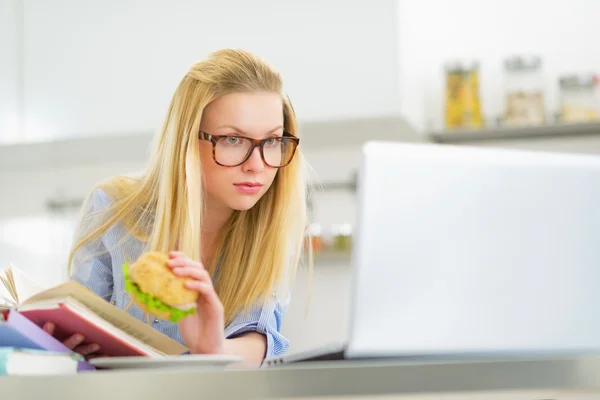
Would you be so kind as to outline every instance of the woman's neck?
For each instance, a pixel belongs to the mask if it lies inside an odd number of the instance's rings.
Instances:
[[[233,213],[232,209],[218,202],[208,198],[205,205],[205,211],[203,216],[202,225],[203,226],[202,231],[203,235],[218,235],[227,221]]]
[[[234,211],[226,206],[217,206],[212,202],[208,201],[206,205],[205,212],[203,216],[202,229],[202,262],[205,264],[209,262],[213,255],[217,239],[225,224]]]

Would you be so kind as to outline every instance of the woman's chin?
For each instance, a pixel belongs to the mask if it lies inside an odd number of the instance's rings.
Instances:
[[[228,202],[228,206],[232,209],[238,211],[246,211],[254,207],[260,198],[261,197],[255,196],[247,196],[240,198],[230,198]]]

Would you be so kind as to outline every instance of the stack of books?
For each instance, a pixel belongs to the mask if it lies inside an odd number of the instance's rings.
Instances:
[[[77,332],[86,338],[86,343],[98,343],[102,353],[108,356],[132,356],[167,357],[180,355],[187,352],[187,348],[103,299],[87,288],[71,280],[51,288],[44,288],[28,277],[19,269],[12,265],[0,273],[0,375],[13,374],[48,374],[93,371],[95,368],[61,342]],[[41,328],[47,322],[53,322],[56,327],[54,334],[50,335]],[[61,365],[61,368],[53,368],[52,365]]]

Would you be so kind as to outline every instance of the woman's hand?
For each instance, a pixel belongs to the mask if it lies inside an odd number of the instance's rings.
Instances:
[[[183,339],[191,353],[210,354],[218,354],[223,352],[224,338],[224,308],[214,289],[212,278],[200,262],[192,260],[180,252],[170,252],[168,265],[177,276],[193,278],[184,283],[186,287],[199,293],[196,313],[183,318],[178,324]]]
[[[101,357],[105,357],[106,355],[99,353],[100,347],[99,345],[94,343],[90,344],[83,344],[85,341],[85,337],[80,334],[74,334],[64,341],[63,344],[67,347],[75,352],[80,354],[88,360],[94,358]],[[52,322],[46,322],[43,327],[44,331],[51,335],[54,335],[55,328],[55,324]]]

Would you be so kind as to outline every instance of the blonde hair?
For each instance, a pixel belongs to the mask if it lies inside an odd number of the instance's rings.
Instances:
[[[71,250],[68,263],[70,270],[76,252],[87,243],[97,238],[115,223],[122,223],[129,233],[146,244],[146,251],[167,252],[176,249],[185,253],[194,260],[200,260],[202,223],[204,204],[198,134],[203,111],[208,104],[224,94],[235,92],[269,91],[282,94],[285,131],[299,135],[295,112],[290,101],[282,92],[282,82],[279,74],[260,58],[246,51],[226,49],[214,52],[206,59],[192,66],[178,86],[171,101],[163,127],[155,139],[154,152],[144,173],[138,178],[119,176],[97,185],[109,195],[112,204],[102,212],[101,222],[81,235]],[[292,162],[279,170],[271,187],[252,209],[245,211],[235,211],[222,229],[213,258],[205,267],[215,279],[215,288],[224,306],[226,323],[230,322],[241,309],[247,309],[256,301],[271,296],[276,286],[286,279],[288,288],[299,264],[307,222],[306,192],[303,157],[299,147]],[[217,262],[219,270],[215,277]]]

